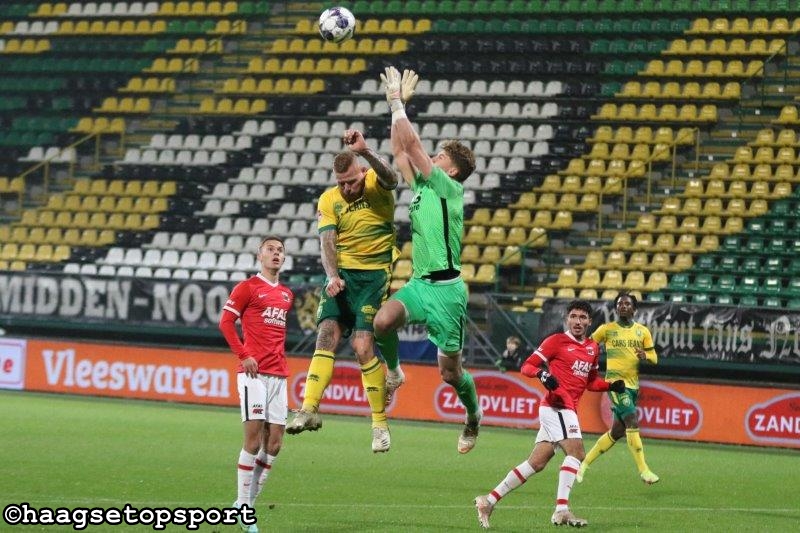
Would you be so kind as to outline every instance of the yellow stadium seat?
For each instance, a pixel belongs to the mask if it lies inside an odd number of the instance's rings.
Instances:
[[[623,288],[623,273],[619,270],[607,270],[604,274],[600,286],[603,290],[612,289],[617,290]]]
[[[751,33],[750,20],[744,17],[736,17],[730,25],[729,33],[736,34],[746,34]]]
[[[625,267],[626,263],[626,258],[624,252],[620,250],[611,250],[608,254],[604,265],[606,269],[621,269]]]
[[[586,141],[593,142],[604,142],[609,143],[613,138],[614,132],[612,127],[607,125],[600,125],[595,131],[593,137],[592,137]]]
[[[686,39],[681,38],[677,38],[672,41],[669,45],[666,51],[662,52],[663,54],[672,55],[683,55],[689,52],[689,48]]]
[[[527,240],[527,232],[526,228],[519,226],[509,228],[507,236],[507,243],[511,245],[516,245],[516,246],[524,244]]]
[[[487,244],[505,244],[506,240],[506,232],[504,227],[498,226],[491,226],[487,232],[485,242]]]
[[[719,248],[719,239],[718,235],[714,234],[707,234],[703,235],[698,245],[698,249],[703,253],[715,251]]]
[[[517,201],[509,205],[509,207],[517,209],[532,209],[536,207],[537,203],[536,194],[533,192],[523,192]]]
[[[554,288],[555,287],[561,288],[566,287],[572,288],[577,286],[578,280],[578,274],[575,268],[567,267],[561,269],[558,276],[557,280],[551,284]]]
[[[637,270],[629,271],[626,276],[622,285],[624,289],[629,291],[638,290],[643,290],[646,284],[644,272]]]
[[[549,244],[549,238],[545,227],[541,226],[535,226],[529,231],[525,245],[531,248],[546,248]]]
[[[701,34],[710,33],[711,27],[711,23],[708,18],[701,17],[694,20],[689,30],[686,31],[687,34],[694,34],[699,33]]]
[[[483,264],[478,267],[473,280],[473,283],[484,284],[491,284],[497,282],[497,272],[496,267],[492,264]]]
[[[578,288],[593,288],[598,286],[600,282],[601,278],[600,271],[594,268],[587,268],[582,271],[577,282],[574,286]]]

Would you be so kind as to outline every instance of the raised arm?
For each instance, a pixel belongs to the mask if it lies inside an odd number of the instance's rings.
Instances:
[[[343,137],[344,144],[353,152],[365,159],[376,173],[378,182],[385,190],[394,190],[398,183],[398,175],[388,162],[376,152],[368,146],[361,132],[357,130],[346,130]]]
[[[405,112],[404,102],[411,98],[419,78],[413,71],[407,70],[402,74],[394,67],[390,66],[385,69],[385,73],[381,76],[392,113],[391,142],[395,163],[401,171],[405,180],[409,183],[413,178],[415,170],[419,171],[425,179],[429,176],[433,165],[431,158],[426,152],[418,135]]]

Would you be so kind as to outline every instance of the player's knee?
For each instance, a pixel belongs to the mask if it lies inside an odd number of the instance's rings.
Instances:
[[[391,318],[388,314],[384,312],[378,311],[373,320],[373,324],[374,332],[376,337],[382,337],[389,333],[391,329]]]
[[[440,375],[443,381],[455,387],[460,383],[461,379],[461,369],[440,368]]]
[[[260,447],[260,440],[257,436],[256,438],[246,438],[243,444],[243,449],[247,452],[254,455],[257,454]]]
[[[394,301],[390,301],[383,304],[376,314],[373,320],[373,328],[376,337],[382,337],[402,327],[405,321],[405,308],[401,303]]]
[[[359,363],[364,364],[372,358],[374,354],[372,338],[370,337],[369,341],[362,339],[352,339],[351,346]]]

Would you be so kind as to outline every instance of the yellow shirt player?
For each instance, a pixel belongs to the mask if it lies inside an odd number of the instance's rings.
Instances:
[[[376,270],[383,270],[391,265],[395,251],[395,232],[393,224],[395,203],[393,193],[379,185],[376,171],[371,168],[365,172],[363,191],[359,198],[351,202],[346,200],[338,186],[326,190],[320,197],[318,204],[318,231],[322,233],[329,230],[336,231],[336,251],[339,269]]]
[[[302,408],[285,429],[290,434],[319,429],[322,424],[318,409],[325,390],[332,379],[336,349],[342,337],[351,337],[351,345],[361,368],[363,385],[372,413],[372,452],[387,452],[390,446],[390,437],[385,410],[387,391],[384,369],[374,350],[373,319],[388,294],[392,262],[399,254],[395,245],[394,213],[395,203],[393,192],[398,182],[398,176],[388,163],[368,147],[360,131],[346,130],[342,139],[348,150],[336,155],[333,163],[336,185],[323,192],[318,202],[318,227],[321,243],[321,260],[326,276],[317,313],[318,332],[315,349],[306,378]],[[396,333],[377,343],[389,369],[397,368],[399,340]],[[359,157],[364,158],[371,168],[359,165]]]
[[[615,305],[619,320],[601,325],[591,336],[605,351],[607,364],[605,380],[624,380],[626,388],[622,393],[608,392],[612,404],[613,422],[610,430],[600,437],[581,464],[576,479],[580,483],[591,463],[608,450],[624,435],[639,472],[640,477],[647,485],[659,482],[659,477],[651,471],[645,461],[642,441],[639,433],[638,418],[636,407],[639,389],[639,364],[646,361],[653,364],[657,364],[657,356],[652,336],[647,327],[632,320],[638,304],[634,296],[622,291],[615,299]]]

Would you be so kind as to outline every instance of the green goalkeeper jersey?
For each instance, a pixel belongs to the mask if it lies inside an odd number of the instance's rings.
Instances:
[[[627,388],[634,389],[639,389],[639,360],[636,354],[636,349],[641,348],[645,350],[647,360],[654,364],[657,364],[657,356],[651,334],[648,328],[642,324],[635,322],[624,326],[618,322],[610,322],[600,326],[591,336],[606,352],[607,365],[605,377],[606,381],[624,380]]]
[[[463,198],[463,185],[449,177],[442,169],[434,165],[427,180],[423,179],[421,174],[417,174],[412,185],[412,190],[415,194],[409,206],[412,234],[412,255],[413,277],[420,278],[436,279],[436,273],[451,271],[460,271],[461,265],[460,260],[462,240],[464,211]]]

